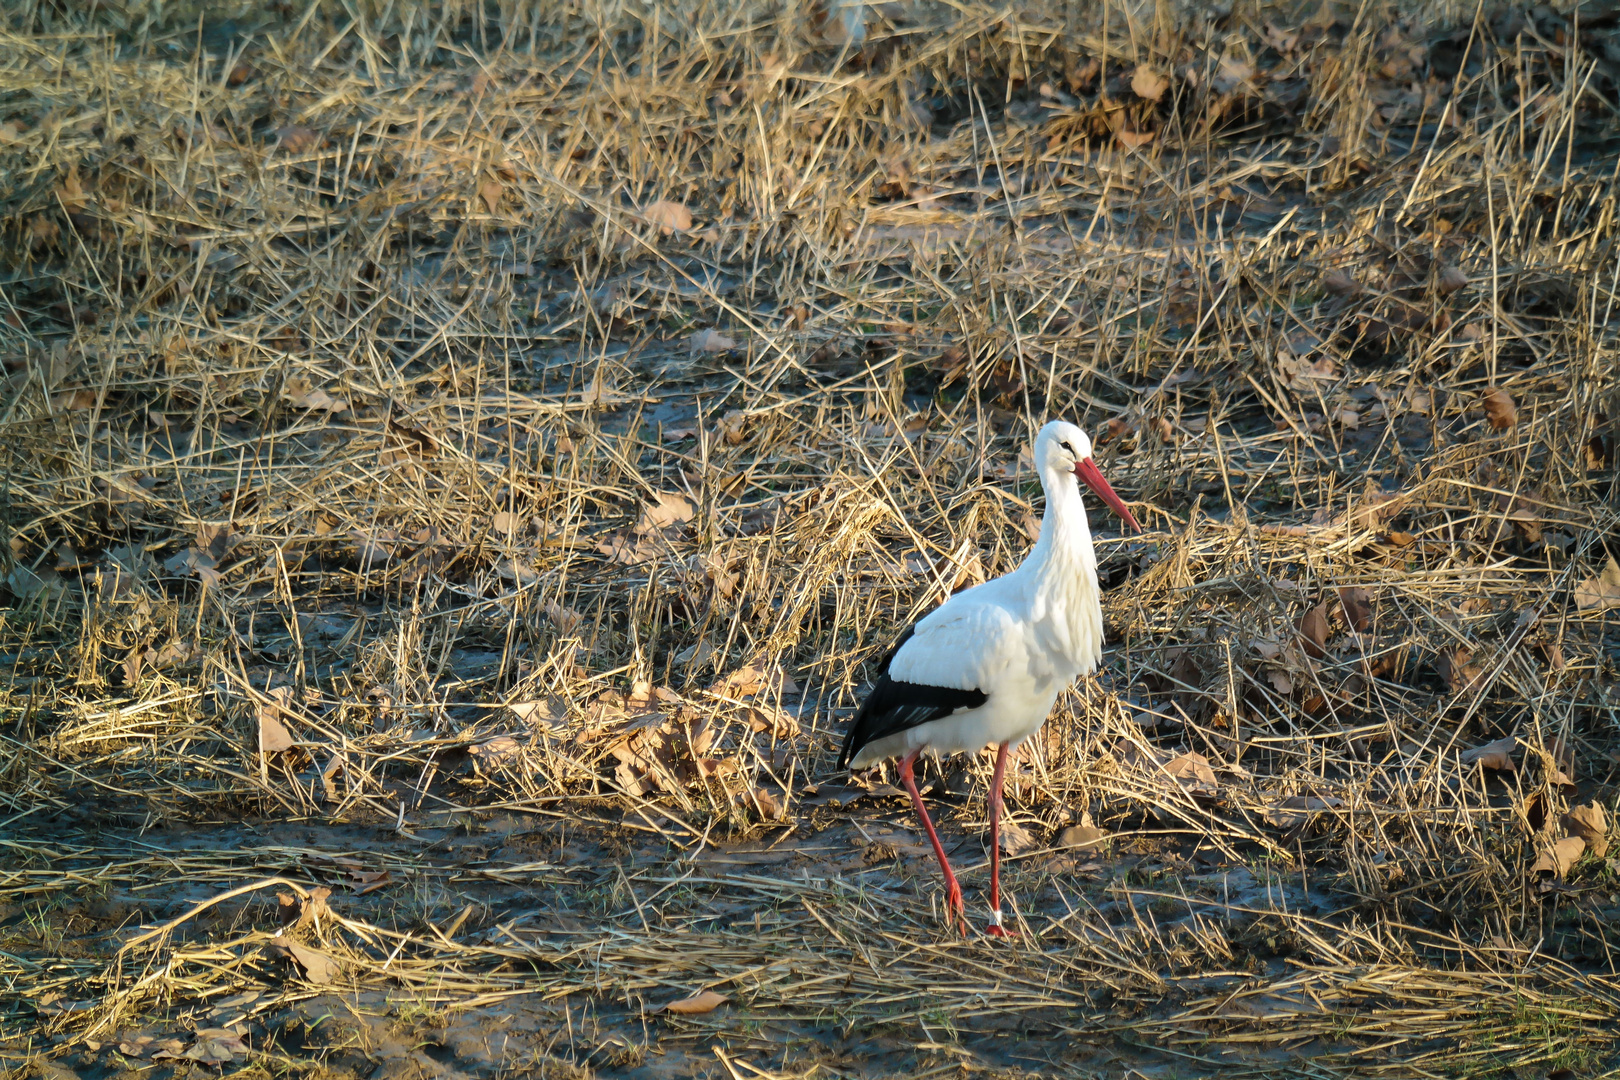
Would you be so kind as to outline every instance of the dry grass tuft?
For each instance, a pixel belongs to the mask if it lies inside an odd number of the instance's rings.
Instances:
[[[1607,855],[1620,759],[1620,409],[1614,12],[1370,7],[857,5],[445,4],[95,7],[13,3],[0,46],[0,356],[3,360],[0,799],[5,838],[0,1049],[8,1068],[249,1063],[265,1071],[392,1069],[435,1038],[437,1068],[566,1076],[662,1067],[683,1075],[924,1075],[970,1069],[1107,1070],[1073,1036],[1126,1062],[1271,1069],[1279,1049],[1347,1074],[1612,1069],[1618,867]],[[1082,422],[1147,534],[1096,517],[1111,647],[1103,672],[1066,698],[1009,780],[1020,943],[957,942],[941,926],[930,864],[886,775],[834,771],[840,728],[892,635],[951,591],[1015,566],[1039,525],[1027,440],[1052,415]],[[989,758],[947,764],[931,778],[957,858],[977,859]],[[499,1062],[453,1033],[521,1017]],[[1023,1058],[989,1038],[1010,1023],[1034,1040]],[[323,1034],[314,1012],[339,999],[355,1016]]]

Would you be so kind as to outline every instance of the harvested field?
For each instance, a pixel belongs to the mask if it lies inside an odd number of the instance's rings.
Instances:
[[[652,1077],[1598,1076],[1620,1072],[1620,862],[1610,855],[1620,770],[1620,227],[1620,7],[1347,4],[606,3],[331,0],[263,5],[27,2],[7,6],[0,38],[0,523],[0,1067],[7,1077]],[[1102,670],[1068,694],[1009,774],[1005,872],[1018,938],[961,937],[945,922],[936,866],[892,770],[838,771],[840,734],[896,634],[956,590],[1016,566],[1040,527],[1029,439],[1052,416],[1081,423],[1144,534],[1093,506],[1109,645]],[[976,914],[987,888],[986,755],[928,765],[923,783]]]

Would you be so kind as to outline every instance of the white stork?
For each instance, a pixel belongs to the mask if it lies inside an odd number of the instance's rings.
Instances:
[[[991,864],[990,935],[1010,936],[1002,922],[999,886],[999,824],[1005,768],[1010,750],[1041,727],[1060,693],[1078,677],[1094,671],[1102,658],[1103,632],[1095,552],[1077,480],[1081,480],[1139,533],[1142,527],[1096,468],[1090,439],[1073,424],[1053,420],[1040,429],[1033,451],[1047,503],[1038,541],[1022,564],[1010,573],[952,596],[947,602],[904,632],[883,663],[876,683],[863,702],[843,742],[839,765],[855,769],[899,757],[899,774],[926,831],[945,877],[949,912],[962,922],[963,895],[916,786],[912,764],[924,749],[939,754],[974,752],[991,743],[998,746],[989,799]]]

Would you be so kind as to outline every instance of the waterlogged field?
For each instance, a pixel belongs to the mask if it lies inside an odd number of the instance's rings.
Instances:
[[[1620,762],[1616,159],[1620,15],[1608,4],[1524,10],[1453,5],[503,4],[130,4],[11,3],[0,48],[0,522],[0,1062],[12,1077],[790,1077],[1599,1076],[1617,1069],[1619,866],[1609,852]],[[838,771],[840,735],[894,636],[953,591],[1014,567],[1040,528],[1030,437],[1051,416],[1083,424],[1144,534],[1093,506],[1109,645],[1102,670],[1069,693],[1010,769],[1004,871],[1017,938],[962,937],[945,921],[936,866],[892,770]],[[987,755],[927,764],[922,781],[979,925],[985,908]]]

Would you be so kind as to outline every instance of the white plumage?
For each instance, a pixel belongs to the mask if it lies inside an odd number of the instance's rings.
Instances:
[[[847,733],[841,760],[856,769],[898,756],[902,776],[932,841],[948,884],[948,903],[960,913],[961,894],[915,786],[911,764],[920,752],[959,753],[999,745],[991,796],[992,865],[991,932],[1000,934],[998,838],[1002,780],[1007,753],[1042,725],[1060,693],[1078,677],[1094,670],[1102,657],[1103,631],[1095,553],[1079,487],[1081,479],[1139,532],[1140,526],[1097,469],[1088,437],[1072,424],[1055,420],[1040,429],[1033,452],[1047,501],[1039,539],[1022,564],[1010,573],[955,595],[903,635]]]

